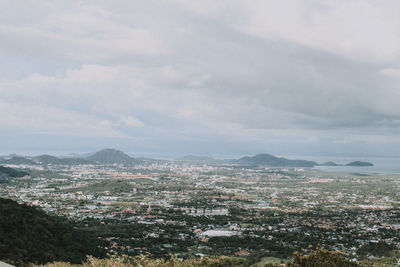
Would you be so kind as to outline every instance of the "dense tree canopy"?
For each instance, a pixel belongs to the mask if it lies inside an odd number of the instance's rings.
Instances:
[[[37,208],[18,203],[12,200],[0,198],[0,260],[4,260],[11,261],[19,265],[29,262],[38,263],[44,263],[59,260],[57,261],[80,262],[85,260],[86,255],[101,255],[101,251],[97,247],[97,239],[85,232],[75,229],[70,222],[65,219],[48,215],[41,210]]]
[[[11,178],[22,177],[26,175],[28,175],[29,174],[23,171],[7,167],[1,166],[0,167],[0,183],[7,183]]]

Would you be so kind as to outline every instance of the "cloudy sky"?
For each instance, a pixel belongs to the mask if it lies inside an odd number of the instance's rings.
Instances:
[[[108,147],[118,148],[134,155],[182,155],[187,153],[206,155],[240,155],[266,152],[281,155],[317,155],[400,156],[400,2],[387,0],[267,1],[206,0],[198,1],[166,0],[116,1],[28,1],[0,0],[0,154],[15,152],[28,154],[86,152]]]

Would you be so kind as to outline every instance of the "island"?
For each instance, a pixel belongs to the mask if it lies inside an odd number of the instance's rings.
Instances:
[[[362,167],[370,166],[374,166],[373,164],[369,162],[355,161],[353,162],[351,162],[345,165],[346,166]]]

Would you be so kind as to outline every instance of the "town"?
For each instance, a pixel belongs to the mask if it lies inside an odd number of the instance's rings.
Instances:
[[[255,263],[262,258],[270,258],[284,263],[295,251],[304,251],[310,246],[319,246],[342,253],[354,261],[363,263],[376,262],[391,264],[397,263],[400,246],[400,196],[399,191],[400,175],[333,173],[310,168],[289,168],[245,167],[223,162],[148,160],[133,165],[121,164],[34,164],[10,164],[6,166],[25,170],[29,175],[0,184],[0,197],[9,198],[38,207],[50,214],[65,216],[74,221],[81,227],[95,232],[106,250],[133,255],[145,254],[154,257],[176,254],[183,259],[192,256],[220,255],[251,256]]]

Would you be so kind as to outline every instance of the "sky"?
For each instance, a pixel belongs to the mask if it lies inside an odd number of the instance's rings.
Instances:
[[[294,1],[246,0],[212,0],[192,1],[174,0],[56,1],[52,0],[32,1],[0,0],[0,132],[0,154],[15,153],[34,154],[47,153],[60,154],[95,151],[107,147],[117,148],[136,156],[174,157],[189,154],[221,156],[249,155],[265,152],[279,155],[340,156],[400,156],[400,4],[398,0],[300,0]]]

